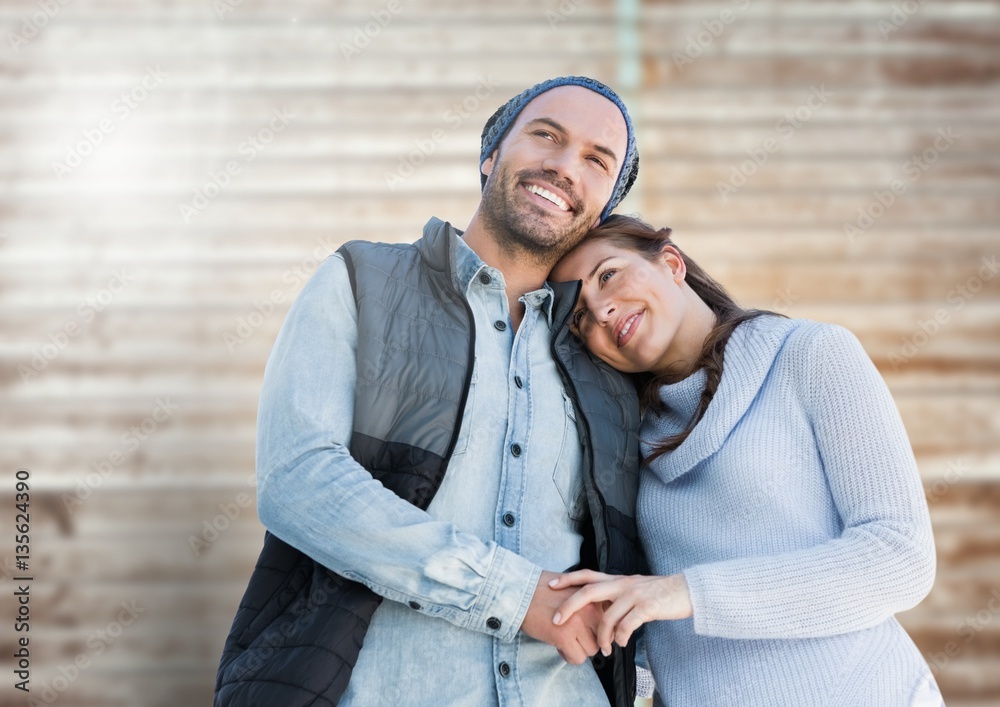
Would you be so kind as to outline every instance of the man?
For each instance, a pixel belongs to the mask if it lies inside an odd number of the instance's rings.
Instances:
[[[483,200],[464,234],[433,218],[416,244],[348,243],[318,269],[290,310],[267,365],[259,408],[257,453],[259,514],[269,533],[224,649],[217,680],[216,705],[307,706],[575,705],[632,705],[635,687],[632,646],[595,657],[599,608],[555,627],[553,613],[569,592],[548,588],[554,573],[581,565],[615,573],[638,572],[639,553],[633,517],[637,474],[637,405],[631,384],[583,351],[563,326],[576,301],[577,283],[550,286],[544,281],[553,264],[624,197],[636,176],[638,161],[630,119],[618,96],[601,83],[582,77],[567,77],[539,83],[502,106],[484,128],[481,158]]]

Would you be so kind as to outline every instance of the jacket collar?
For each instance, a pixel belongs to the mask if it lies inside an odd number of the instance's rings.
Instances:
[[[431,269],[449,276],[449,280],[458,293],[465,294],[471,281],[486,265],[473,250],[462,242],[463,231],[436,217],[431,217],[424,227],[422,237],[415,245],[427,266]],[[553,283],[545,282],[542,288],[523,295],[534,305],[542,308],[553,331],[557,331],[568,318],[576,301],[580,283]],[[563,293],[561,314],[557,315],[559,293]]]
[[[582,285],[582,280],[565,282],[546,282],[553,292],[552,323],[553,331],[559,332],[567,323],[576,304]]]
[[[462,234],[449,223],[435,217],[431,217],[424,227],[422,237],[415,245],[425,265],[431,270],[448,275],[456,290],[460,292],[464,291],[458,280],[456,261],[456,254],[458,246],[457,238]]]

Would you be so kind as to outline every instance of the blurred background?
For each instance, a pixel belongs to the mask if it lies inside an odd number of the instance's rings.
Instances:
[[[30,635],[31,698],[66,707],[208,705],[222,644],[261,544],[253,475],[256,404],[265,361],[289,305],[319,262],[348,238],[413,241],[432,214],[464,227],[479,202],[478,136],[489,114],[512,95],[546,77],[585,73],[617,87],[633,111],[642,161],[638,184],[621,209],[674,228],[675,240],[746,304],[844,325],[856,333],[890,385],[914,444],[936,531],[940,572],[930,597],[900,617],[932,666],[951,707],[1000,704],[1000,129],[1000,2],[542,0],[531,2],[234,0],[4,0],[0,5],[0,571],[0,705],[25,705],[28,697],[14,688],[18,637]],[[17,470],[30,484],[30,557],[19,570],[14,537]],[[30,576],[30,633],[16,632],[18,576]]]

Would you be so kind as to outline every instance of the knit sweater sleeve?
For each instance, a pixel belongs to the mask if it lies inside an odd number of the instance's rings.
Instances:
[[[771,556],[735,559],[691,567],[684,572],[691,593],[695,633],[728,638],[761,639],[820,637],[873,627],[897,612],[913,607],[930,591],[935,571],[934,545],[927,506],[912,450],[899,413],[881,376],[853,334],[840,326],[816,325],[795,355],[800,364],[796,375],[832,497],[844,527],[841,536],[812,548]]]

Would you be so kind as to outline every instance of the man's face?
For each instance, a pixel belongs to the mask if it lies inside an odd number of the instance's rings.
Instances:
[[[504,245],[528,254],[540,262],[551,264],[573,247],[598,220],[613,191],[627,148],[627,126],[618,107],[603,96],[580,86],[561,86],[538,95],[524,107],[497,151],[483,163],[482,171],[488,178],[482,197],[481,212],[487,227]]]

